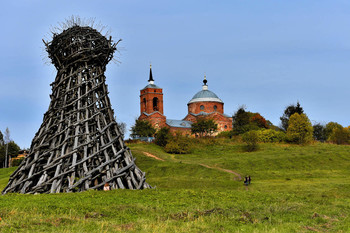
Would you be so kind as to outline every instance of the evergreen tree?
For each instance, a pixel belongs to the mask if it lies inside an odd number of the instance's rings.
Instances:
[[[233,131],[235,135],[243,134],[244,133],[248,131],[249,131],[250,114],[247,112],[246,112],[244,107],[242,105],[235,113],[232,118],[233,118]]]
[[[4,140],[2,132],[0,130],[0,146],[4,144]]]
[[[20,147],[13,141],[10,141],[8,144],[8,156],[15,157],[17,156],[19,151],[20,151]]]

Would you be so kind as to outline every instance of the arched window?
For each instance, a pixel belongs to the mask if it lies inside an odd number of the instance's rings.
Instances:
[[[143,104],[142,102],[144,110],[145,112],[146,110],[146,100],[147,99],[143,98]]]
[[[214,111],[218,110],[217,109],[217,106],[215,104],[214,106]]]
[[[200,108],[202,110],[204,110],[205,106],[204,108],[204,105],[201,105]]]
[[[157,97],[154,97],[153,100],[153,109],[154,111],[158,111],[159,109],[158,103],[159,101]]]

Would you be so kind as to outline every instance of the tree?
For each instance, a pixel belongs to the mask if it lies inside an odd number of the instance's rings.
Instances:
[[[10,141],[8,144],[8,156],[15,157],[17,156],[19,151],[20,151],[20,147],[13,141]]]
[[[135,125],[131,127],[131,136],[132,138],[141,137],[151,137],[155,134],[156,130],[151,124],[149,121],[144,120],[140,120],[136,119],[135,121]]]
[[[5,145],[1,145],[0,148],[0,167],[5,167],[5,161],[6,149]]]
[[[281,128],[277,126],[273,125],[271,121],[267,120],[268,129],[271,129],[277,131],[284,131],[282,130],[281,129]]]
[[[14,141],[10,141],[8,144],[8,158],[9,160],[14,157],[17,157],[20,150],[20,148]],[[10,161],[7,163],[9,163],[8,166],[17,166],[20,165],[16,163],[14,164],[10,163]]]
[[[4,145],[0,145],[0,161],[1,167],[8,167],[9,163],[9,159],[7,159],[5,162],[6,154],[6,150],[7,152],[7,157],[9,158],[17,156],[20,149],[20,148],[14,141],[10,141],[8,144]]]
[[[217,125],[214,121],[213,119],[198,119],[198,121],[192,124],[191,129],[192,134],[199,135],[200,137],[207,136],[211,136],[216,130],[217,132]]]
[[[251,123],[256,125],[257,127],[262,128],[268,129],[269,127],[267,122],[265,118],[260,115],[259,113],[255,113],[250,119],[250,121]]]
[[[306,115],[304,114],[294,113],[290,118],[289,120],[287,132],[286,136],[288,141],[299,144],[303,144],[310,143],[312,140],[313,132],[313,128],[310,121]]]
[[[333,143],[340,145],[349,144],[350,140],[350,133],[349,129],[345,128],[341,128],[335,127],[330,135],[329,140],[330,141]]]
[[[19,158],[21,159],[16,159],[11,162],[11,166],[19,166],[24,159],[25,158]]]
[[[270,128],[269,124],[273,125],[272,124],[272,123],[268,121],[262,116],[258,113],[254,113],[247,111],[245,111],[245,109],[242,105],[235,113],[232,118],[233,118],[233,133],[234,135],[238,135],[242,134],[251,130],[255,130],[264,129]]]
[[[0,146],[3,145],[4,145],[4,140],[2,132],[0,130]]]
[[[10,142],[10,132],[8,128],[8,126],[5,131],[4,139],[4,143],[6,144]]]
[[[8,167],[8,144],[10,141],[10,132],[8,128],[8,126],[5,131],[5,133],[4,142],[6,146],[5,151],[5,157],[4,161],[5,163],[4,167]]]
[[[244,107],[242,105],[235,113],[232,118],[233,118],[233,131],[235,135],[243,134],[244,133],[250,130],[248,126],[249,124],[249,119],[250,117],[248,112],[246,112]]]
[[[246,143],[245,148],[246,151],[249,152],[255,151],[259,148],[258,145],[259,138],[257,133],[258,132],[253,130],[248,132],[247,132],[242,135],[242,141]]]
[[[172,136],[170,132],[170,129],[166,127],[163,127],[156,133],[155,138],[155,144],[159,145],[160,146],[165,147],[169,142],[172,138]]]
[[[123,138],[124,138],[124,137],[126,130],[126,123],[122,122],[117,122],[117,125]]]
[[[329,140],[332,133],[336,128],[341,129],[344,127],[338,123],[334,122],[330,122],[326,124],[325,130],[325,134],[326,140]]]
[[[298,105],[291,105],[287,106],[285,110],[284,109],[284,113],[281,118],[280,116],[281,123],[281,127],[285,132],[288,128],[289,120],[291,116],[295,113],[302,114],[304,112],[302,107],[300,105],[298,101],[297,104]]]
[[[323,142],[327,140],[326,133],[326,127],[323,125],[319,123],[313,125],[313,135],[314,139],[318,141]]]

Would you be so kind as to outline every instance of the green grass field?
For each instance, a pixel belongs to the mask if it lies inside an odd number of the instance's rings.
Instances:
[[[133,144],[129,145],[141,170],[145,171],[148,183],[156,187],[155,189],[134,191],[130,190],[94,191],[79,193],[31,195],[9,194],[0,196],[0,232],[114,232],[123,231],[146,232],[350,232],[350,147],[326,144],[317,144],[305,146],[278,144],[262,144],[259,151],[247,153],[242,151],[242,145],[219,139],[196,142],[193,153],[185,155],[171,155],[166,153],[158,146],[151,144]],[[251,174],[252,184],[247,187],[233,174],[220,170],[219,167],[239,173],[242,177]],[[13,169],[0,169],[0,190],[4,188]],[[145,156],[142,152],[147,152],[166,160],[161,161]]]

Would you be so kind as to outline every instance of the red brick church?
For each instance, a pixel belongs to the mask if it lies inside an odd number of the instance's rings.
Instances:
[[[218,125],[218,129],[217,133],[232,130],[232,118],[224,113],[224,103],[217,95],[208,89],[207,81],[205,76],[203,81],[202,90],[196,93],[188,103],[188,115],[181,120],[166,119],[163,109],[163,92],[161,88],[154,84],[154,81],[152,73],[152,67],[150,67],[150,71],[148,85],[140,91],[140,104],[141,114],[138,120],[147,120],[157,129],[164,127],[169,127],[172,133],[178,131],[185,135],[191,135],[191,127],[192,123],[197,122],[198,118],[213,119]]]

